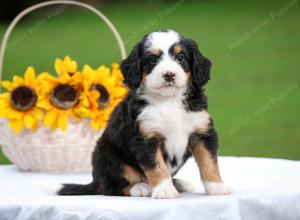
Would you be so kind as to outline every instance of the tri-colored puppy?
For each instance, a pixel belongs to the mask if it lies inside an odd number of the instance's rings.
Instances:
[[[179,196],[179,192],[192,191],[191,186],[185,181],[172,178],[190,156],[194,156],[198,164],[202,180],[207,193],[212,195],[229,194],[230,190],[223,182],[220,176],[217,157],[218,143],[217,134],[213,126],[213,122],[207,110],[207,100],[203,88],[210,78],[210,61],[201,54],[195,42],[182,36],[173,30],[163,30],[154,32],[144,37],[134,48],[130,54],[121,64],[121,69],[126,83],[130,89],[128,96],[117,106],[111,115],[109,122],[93,153],[92,163],[93,167],[93,181],[88,185],[66,184],[58,191],[58,195],[90,195],[94,194],[109,195],[144,196],[152,196],[152,198],[174,198]]]

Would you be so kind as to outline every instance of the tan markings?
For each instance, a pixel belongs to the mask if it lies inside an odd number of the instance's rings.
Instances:
[[[159,148],[158,148],[155,159],[156,161],[156,166],[152,169],[145,171],[145,174],[147,178],[148,182],[151,187],[155,187],[165,179],[168,178],[170,178],[170,172],[165,162],[163,157],[163,153],[161,149]]]
[[[141,130],[141,132],[144,138],[154,138],[154,137],[158,139],[162,138],[161,137],[161,133],[160,135],[157,131],[151,131]]]
[[[191,71],[187,72],[187,78],[188,76],[187,80],[188,82],[192,82],[193,81],[193,77],[191,72],[189,72]],[[187,91],[190,92],[192,89],[193,91],[193,84],[190,84]]]
[[[131,188],[135,185],[131,184],[129,185],[122,190],[123,195],[127,196],[131,196],[130,192]]]
[[[174,46],[174,54],[180,54],[178,53],[182,52],[182,48],[181,45],[178,44]]]
[[[132,167],[128,165],[124,165],[123,170],[123,177],[132,185],[133,185],[142,181],[141,175],[137,170]]]
[[[200,170],[201,178],[203,182],[222,182],[219,171],[218,163],[217,158],[213,158],[211,154],[209,152],[204,146],[204,144],[200,142],[193,148],[193,154]]]
[[[196,133],[201,135],[202,134],[207,134],[208,130],[208,126],[200,128],[198,128],[196,129]]]
[[[159,49],[153,49],[149,52],[154,55],[159,56],[161,55],[161,50]]]
[[[154,138],[161,139],[162,137],[162,135],[158,132],[154,130],[150,130],[144,129],[141,125],[141,123],[139,123],[139,128],[141,133],[143,137],[147,139],[148,138]],[[142,120],[141,122],[143,122]]]
[[[147,75],[148,74],[144,73],[142,75],[142,81],[141,81],[144,85],[146,83],[146,79]]]

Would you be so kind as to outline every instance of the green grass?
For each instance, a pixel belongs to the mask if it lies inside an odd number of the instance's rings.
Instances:
[[[300,16],[300,9],[299,4],[292,4],[293,1],[274,1],[270,3],[263,1],[195,1],[178,1],[177,7],[175,2],[161,3],[155,3],[148,1],[139,5],[128,4],[108,6],[102,6],[102,10],[114,23],[119,30],[125,42],[128,51],[145,34],[159,28],[172,28],[197,41],[203,53],[213,61],[212,78],[207,87],[207,93],[209,97],[209,110],[213,117],[220,139],[220,155],[271,157],[293,159],[300,160],[299,136],[300,132],[300,116],[299,112],[300,102],[299,84],[300,80],[299,65],[300,46],[299,42],[300,36],[299,22]],[[80,64],[90,64],[95,67],[101,64],[108,64],[119,61],[120,57],[116,44],[110,32],[94,15],[80,10],[72,10],[68,8],[65,12],[58,16],[47,19],[46,15],[50,11],[41,11],[20,24],[11,37],[10,43],[17,42],[7,51],[4,69],[5,79],[11,79],[12,74],[22,73],[28,65],[34,65],[39,71],[53,70],[53,62],[56,57],[62,57],[67,54],[78,60]],[[291,3],[286,12],[272,19],[271,15]],[[0,24],[0,35],[4,30],[8,24]],[[8,162],[0,154],[0,163]],[[22,38],[31,28],[36,30]],[[229,49],[232,44],[235,48]]]

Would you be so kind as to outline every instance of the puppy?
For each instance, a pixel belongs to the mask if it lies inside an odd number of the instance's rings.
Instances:
[[[175,198],[179,196],[179,192],[184,192],[193,190],[188,183],[182,180],[172,178],[188,159],[193,155],[199,167],[202,180],[207,194],[214,195],[229,194],[230,190],[223,182],[220,176],[217,157],[218,143],[217,133],[214,128],[212,120],[207,110],[207,100],[203,88],[210,78],[210,61],[201,54],[195,42],[182,36],[173,30],[160,30],[152,33],[144,37],[133,49],[128,57],[121,62],[121,70],[124,76],[124,81],[130,89],[128,96],[116,107],[112,113],[107,127],[97,144],[92,157],[93,173],[93,181],[88,185],[66,184],[58,191],[58,195],[92,195],[96,194],[122,196],[152,196],[152,198]]]

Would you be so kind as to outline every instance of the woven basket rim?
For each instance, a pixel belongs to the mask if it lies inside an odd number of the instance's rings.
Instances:
[[[49,0],[51,1],[46,1],[38,3],[27,8],[22,11],[16,16],[7,29],[4,33],[4,35],[0,48],[0,79],[2,78],[4,58],[6,48],[8,40],[12,32],[21,19],[31,12],[41,8],[53,5],[64,5],[66,4],[81,7],[90,11],[97,15],[107,26],[110,29],[114,36],[117,42],[120,52],[121,58],[124,59],[126,58],[126,50],[124,42],[119,32],[111,21],[101,12],[95,7],[92,6],[86,3],[80,1],[70,0]],[[0,85],[0,93],[2,87]]]

